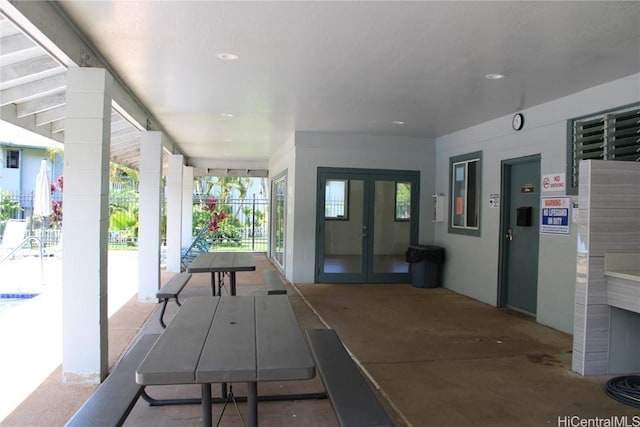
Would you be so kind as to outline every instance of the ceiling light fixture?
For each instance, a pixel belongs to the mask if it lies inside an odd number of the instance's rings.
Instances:
[[[218,53],[217,56],[220,59],[226,61],[231,61],[239,59],[239,57],[237,54],[229,53]]]
[[[406,123],[403,121],[395,120],[397,121],[393,121],[392,124],[397,125],[403,125]]]
[[[226,118],[230,118],[234,117],[234,114],[228,113],[220,113],[221,117]]]
[[[485,78],[489,80],[499,80],[504,78],[505,76],[504,74],[496,73],[490,73],[485,75]]]

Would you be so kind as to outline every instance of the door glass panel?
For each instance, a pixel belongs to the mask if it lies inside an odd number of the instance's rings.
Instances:
[[[327,180],[325,191],[325,208],[324,231],[324,261],[323,272],[328,273],[362,273],[362,252],[364,180]],[[330,190],[337,196],[329,198]],[[334,208],[328,209],[331,204]]]
[[[285,222],[286,214],[285,210],[286,204],[287,178],[284,176],[272,182],[272,199],[273,219],[272,234],[271,238],[272,242],[272,252],[273,258],[280,267],[284,269],[285,235],[286,226]]]
[[[405,253],[410,243],[411,224],[409,220],[411,186],[410,182],[403,182],[401,186],[397,181],[390,181],[376,180],[374,194],[374,214],[373,253],[372,265],[374,273],[408,273],[408,264],[405,257]],[[403,209],[398,209],[401,204]],[[408,190],[408,199],[406,193]]]
[[[411,182],[396,182],[395,199],[395,220],[400,221],[404,220],[406,221],[410,220],[411,204]]]
[[[348,219],[348,190],[349,186],[347,180],[327,180],[325,187],[325,218],[332,219]]]

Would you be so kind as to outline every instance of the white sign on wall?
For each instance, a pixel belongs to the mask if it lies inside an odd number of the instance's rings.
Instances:
[[[555,174],[551,174],[543,175],[542,182],[542,192],[559,191],[566,192],[566,173],[557,173]]]
[[[489,196],[489,204],[490,208],[499,208],[500,206],[500,197],[499,193],[491,193]]]

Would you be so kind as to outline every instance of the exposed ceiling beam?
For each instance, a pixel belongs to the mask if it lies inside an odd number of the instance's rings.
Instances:
[[[0,0],[0,7],[3,14],[67,68],[80,65],[104,68],[113,76],[114,81],[112,93],[114,108],[119,109],[125,112],[129,121],[136,123],[136,127],[143,129],[149,128],[161,131],[165,136],[163,143],[170,152],[178,154],[183,154],[170,135],[159,123],[143,104],[124,83],[117,73],[88,40],[83,37],[75,24],[70,20],[66,16],[55,2],[35,2],[26,1],[10,2],[6,0]]]
[[[65,105],[66,101],[66,91],[38,98],[22,103],[17,104],[17,115],[19,118],[49,110],[58,107]]]
[[[0,69],[0,89],[4,89],[23,84],[38,78],[42,78],[52,76],[59,73],[63,68],[54,60],[48,56],[44,55],[17,63],[8,65],[3,65]]]
[[[0,107],[0,119],[8,122],[42,136],[62,142],[62,140],[59,133],[55,138],[51,130],[51,125],[37,126],[35,119],[35,115],[30,115],[19,118],[17,115],[17,106],[14,104],[11,104]]]
[[[35,121],[37,126],[42,126],[42,125],[56,121],[62,122],[64,125],[64,119],[66,115],[65,111],[66,111],[65,105],[60,105],[60,106],[40,112],[36,113]]]
[[[16,103],[28,101],[36,98],[42,96],[57,92],[66,89],[66,71],[63,71],[58,74],[44,78],[26,82],[22,84],[0,91],[0,105],[6,105],[10,103]]]
[[[112,141],[124,138],[126,138],[130,135],[139,135],[139,131],[135,128],[130,125],[128,127],[124,127],[124,128],[121,127],[114,130],[112,126],[111,133],[111,139]]]
[[[35,44],[28,37],[21,33],[16,33],[0,38],[0,53],[4,64],[18,62],[11,59],[13,56],[22,57],[26,56],[25,52],[31,52],[32,57],[41,53],[41,49]]]
[[[52,122],[51,125],[51,130],[53,134],[59,133],[64,131],[65,127],[65,120],[63,119],[61,120],[57,120]]]

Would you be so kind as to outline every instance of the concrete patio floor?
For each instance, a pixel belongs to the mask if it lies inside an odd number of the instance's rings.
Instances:
[[[604,392],[604,384],[609,377],[582,377],[570,371],[572,340],[571,336],[546,327],[510,310],[497,309],[443,289],[416,289],[407,284],[370,285],[309,285],[288,286],[288,293],[302,329],[325,327],[334,328],[370,378],[378,396],[397,426],[560,426],[579,425],[580,420],[613,419],[625,421],[630,425],[640,425],[640,411],[612,400]],[[92,392],[95,386],[68,386],[61,383],[61,367],[57,369],[0,424],[4,427],[62,426]],[[159,305],[141,304],[133,297],[109,321],[109,360],[112,365],[138,333],[161,332],[158,320]],[[260,426],[338,426],[328,400],[313,401],[265,402],[259,404]],[[140,399],[124,426],[201,426],[200,406],[150,407]],[[257,272],[238,273],[238,294],[263,293],[260,270],[274,268],[263,254],[256,254]],[[322,391],[321,381],[317,377],[310,381],[265,384],[259,386],[259,394]],[[155,397],[198,397],[199,387],[162,387],[147,387],[147,392]],[[184,291],[182,298],[209,294],[208,274],[195,274]],[[231,405],[226,408],[220,426],[243,425],[246,404],[240,403],[237,408]],[[242,383],[234,386],[236,395],[244,395]],[[176,306],[170,303],[167,320],[175,313]],[[214,421],[222,408],[217,404],[214,408]],[[170,279],[171,273],[163,273],[163,281]]]

